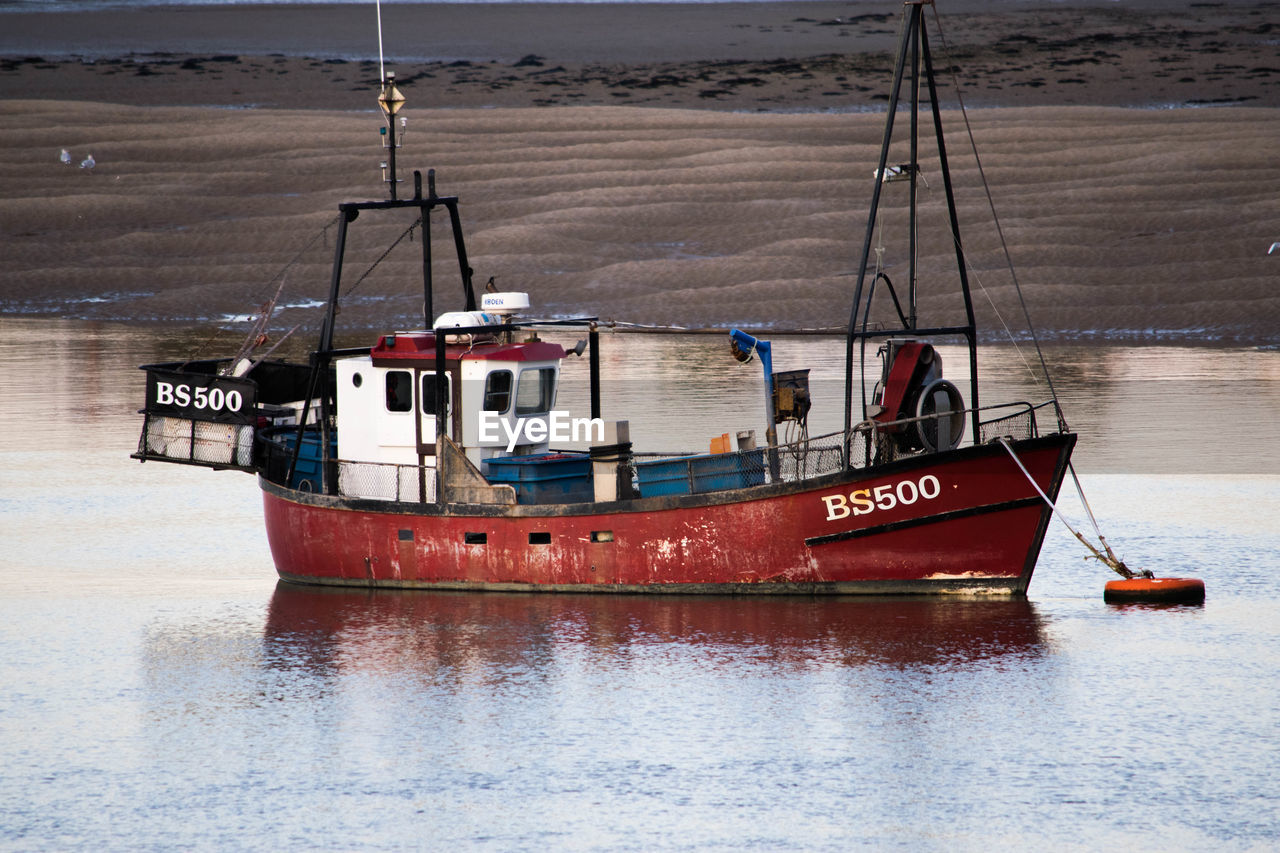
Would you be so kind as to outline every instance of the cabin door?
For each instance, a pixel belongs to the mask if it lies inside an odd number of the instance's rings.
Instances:
[[[432,371],[417,371],[419,399],[418,453],[423,457],[423,464],[434,464],[436,453],[437,405],[443,405],[446,434],[449,438],[454,438],[453,411],[453,377],[446,372],[445,379],[445,392],[443,401],[436,401],[436,373]]]

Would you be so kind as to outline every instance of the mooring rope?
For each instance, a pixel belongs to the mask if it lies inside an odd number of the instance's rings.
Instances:
[[[1007,438],[1001,435],[998,440],[1039,495],[1064,525],[1090,552],[1093,557],[1127,579],[1139,576],[1150,578],[1154,575],[1149,571],[1133,572],[1113,552],[1099,528],[1082,490],[1079,480],[1076,476],[1073,466],[1069,465],[1069,469],[1101,544],[1102,551],[1086,539],[1066,518],[1034,479],[1013,450]]]

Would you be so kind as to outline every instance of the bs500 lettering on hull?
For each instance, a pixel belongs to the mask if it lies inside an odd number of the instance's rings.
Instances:
[[[872,488],[856,489],[847,494],[826,495],[821,497],[827,511],[826,520],[831,521],[853,516],[865,515],[880,510],[890,510],[899,505],[910,505],[922,500],[933,500],[941,494],[941,484],[936,476],[929,474],[914,480],[907,479],[894,483],[878,485]]]
[[[197,411],[208,409],[212,413],[223,411],[235,413],[241,412],[243,405],[243,394],[236,389],[226,390],[216,387],[211,388],[195,387],[184,384],[175,385],[164,382],[157,382],[156,401],[157,405],[176,405],[180,407],[190,407]]]
[[[223,423],[253,424],[257,400],[257,385],[252,381],[220,376],[148,369],[147,410],[151,414]]]

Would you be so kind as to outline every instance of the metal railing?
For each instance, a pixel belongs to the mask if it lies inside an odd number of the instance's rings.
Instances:
[[[259,433],[260,470],[268,481],[306,492],[323,492],[325,487],[324,466],[328,465],[328,476],[336,479],[337,493],[345,497],[404,502],[436,502],[438,495],[436,468],[432,465],[361,462],[338,459],[322,460],[318,458],[318,440],[312,445],[312,454],[300,454],[294,464],[294,449],[297,433],[293,427],[266,429]],[[288,474],[293,464],[292,479]]]
[[[635,454],[634,467],[640,472],[653,471],[653,477],[641,472],[636,478],[641,496],[668,494],[697,494],[762,484],[800,482],[851,468],[880,464],[928,453],[911,435],[912,428],[956,415],[967,417],[974,409],[884,422],[872,420],[858,424],[846,434],[838,432],[807,438],[774,448],[760,448],[732,453],[701,455],[683,453],[661,454]],[[1020,440],[1038,436],[1036,411],[1052,403],[1037,405],[1019,402],[978,408],[977,412],[995,415],[980,422],[979,444],[1003,437]]]
[[[858,424],[847,434],[840,432],[811,437],[773,448],[765,447],[721,454],[637,453],[618,463],[621,480],[631,483],[639,497],[709,493],[773,483],[795,483],[850,469],[928,454],[909,439],[909,430],[922,422],[974,412],[970,409],[960,412],[944,412],[922,418],[911,418],[884,423],[872,420]],[[339,496],[411,503],[433,503],[441,499],[435,465],[396,464],[329,459],[329,475],[335,478]],[[269,481],[305,491],[323,491],[320,460],[298,459],[291,483],[285,483],[293,453],[294,430],[283,432],[264,431],[260,440],[261,470]],[[983,407],[976,411],[994,415],[980,422],[979,444],[1005,438],[1019,441],[1039,435],[1036,412],[1052,403],[1038,405],[1020,402]]]

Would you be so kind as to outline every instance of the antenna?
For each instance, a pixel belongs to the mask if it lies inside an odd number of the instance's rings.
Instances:
[[[391,199],[396,201],[398,179],[396,173],[396,151],[402,142],[407,119],[400,117],[401,131],[397,138],[395,123],[398,113],[404,103],[404,97],[395,86],[395,72],[386,72],[384,62],[380,8],[380,0],[377,0],[377,12],[380,78],[380,92],[378,101],[387,124],[379,130],[385,139],[384,146],[387,150],[388,157],[386,162],[382,163],[383,181],[389,185]]]
[[[380,0],[377,0],[376,5],[377,28],[378,34],[380,82],[385,81],[385,72],[383,50],[382,30],[380,8]]]

